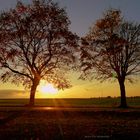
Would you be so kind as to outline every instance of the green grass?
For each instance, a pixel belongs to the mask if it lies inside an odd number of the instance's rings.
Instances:
[[[36,99],[35,101],[35,105],[40,106],[55,106],[78,107],[114,107],[119,106],[120,100],[120,98],[90,98],[88,99]],[[30,99],[0,99],[0,106],[23,106],[27,104],[28,104],[29,100]],[[140,97],[131,97],[127,98],[128,107],[129,106],[136,107],[140,107]]]

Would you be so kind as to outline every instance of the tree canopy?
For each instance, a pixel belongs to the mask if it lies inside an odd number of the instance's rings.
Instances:
[[[66,88],[70,86],[70,84],[65,75],[71,67],[75,60],[74,51],[76,47],[78,37],[69,30],[69,26],[70,22],[65,9],[59,7],[57,3],[55,3],[50,0],[46,1],[40,0],[33,0],[31,5],[26,5],[21,2],[17,2],[17,4],[15,8],[0,14],[0,66],[2,70],[0,74],[1,74],[1,78],[4,82],[9,81],[16,83],[21,83],[26,86],[31,87],[31,94],[36,91],[36,88],[42,78],[53,84],[58,88]]]
[[[82,38],[81,57],[81,67],[83,72],[81,77],[84,78],[95,78],[102,81],[108,79],[117,79],[120,85],[121,94],[121,98],[123,96],[122,103],[121,101],[121,106],[126,106],[125,93],[125,84],[124,86],[125,78],[132,82],[132,78],[131,75],[135,75],[140,73],[140,26],[139,24],[135,24],[131,22],[126,21],[122,18],[120,10],[110,9],[103,15],[103,18],[99,19],[96,23],[90,30],[86,37]]]

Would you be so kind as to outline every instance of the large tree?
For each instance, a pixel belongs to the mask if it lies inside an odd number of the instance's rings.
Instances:
[[[64,9],[59,7],[57,3],[55,3],[50,0],[46,1],[42,0],[33,0],[32,4],[28,5],[18,2],[15,8],[0,14],[0,54],[1,80],[5,82],[10,81],[14,83],[21,83],[26,86],[30,88],[30,100],[29,105],[34,105],[34,101],[36,89],[41,79],[44,79],[51,83],[53,83],[56,87],[61,88],[66,88],[70,86],[70,84],[65,75],[72,65],[75,59],[74,52],[73,52],[76,47],[77,41],[77,36],[69,30],[69,26],[70,22],[66,13]]]
[[[113,79],[117,79],[120,87],[121,101],[120,107],[127,107],[126,99],[125,82],[126,79],[130,81],[132,81],[132,76],[130,75],[135,75],[140,73],[140,25],[128,22],[124,20],[121,16],[121,12],[120,10],[110,9],[104,14],[103,18],[97,20],[96,24],[91,28],[90,27],[90,32],[85,36],[87,37],[82,38],[81,57],[82,76],[83,78],[87,78],[87,76],[91,78],[96,78],[99,80]]]

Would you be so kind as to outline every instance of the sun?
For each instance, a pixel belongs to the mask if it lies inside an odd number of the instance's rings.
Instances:
[[[53,84],[48,83],[44,80],[41,80],[41,81],[38,87],[38,91],[44,94],[57,94],[58,93],[58,89],[53,86]]]
[[[54,94],[58,92],[58,90],[56,88],[55,89],[53,85],[48,83],[49,84],[47,84],[43,86],[41,86],[40,91],[43,93],[49,93]]]

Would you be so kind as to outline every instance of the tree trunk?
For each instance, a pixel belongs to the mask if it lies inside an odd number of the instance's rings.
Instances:
[[[121,97],[121,102],[120,107],[123,108],[127,108],[126,98],[126,94],[125,87],[124,80],[120,79],[119,82],[120,89]]]
[[[31,89],[30,93],[30,97],[29,106],[34,106],[35,100],[35,95],[37,87],[39,83],[39,80],[38,79],[34,79]]]

